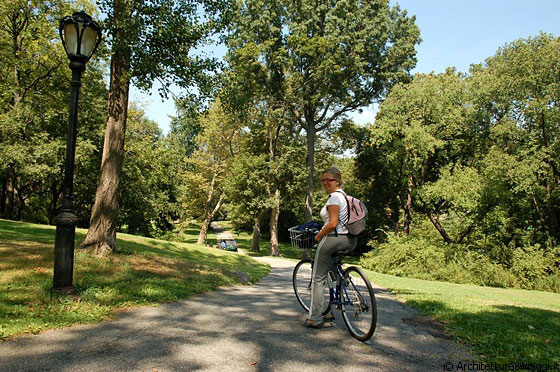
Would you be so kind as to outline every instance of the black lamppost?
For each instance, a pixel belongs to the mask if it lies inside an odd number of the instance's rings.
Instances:
[[[53,284],[52,291],[64,294],[74,293],[73,277],[75,228],[78,218],[73,212],[73,183],[77,130],[76,126],[77,120],[79,90],[81,83],[81,76],[86,64],[97,48],[101,39],[101,28],[90,16],[83,12],[77,12],[70,16],[65,17],[60,21],[59,31],[65,51],[70,61],[69,67],[72,71],[71,90],[68,126],[67,143],[62,205],[58,215],[53,219],[56,226],[55,251]]]

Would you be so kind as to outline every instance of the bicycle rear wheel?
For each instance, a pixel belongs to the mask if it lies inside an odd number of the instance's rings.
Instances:
[[[372,337],[376,327],[377,317],[377,311],[375,297],[372,286],[367,277],[360,268],[352,266],[347,269],[344,273],[344,279],[345,287],[341,296],[344,302],[342,314],[345,323],[352,336],[361,341],[366,341]]]
[[[299,261],[294,269],[292,278],[294,291],[297,299],[300,304],[306,312],[309,312],[311,301],[312,272],[312,261],[307,259]],[[327,307],[323,312],[322,315],[326,315],[330,310],[332,301],[329,295],[329,301]]]

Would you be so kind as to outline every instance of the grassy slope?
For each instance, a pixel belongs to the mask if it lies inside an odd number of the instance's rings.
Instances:
[[[411,306],[417,308],[422,314],[431,316],[445,323],[452,334],[468,345],[478,354],[479,360],[500,363],[528,362],[553,364],[560,361],[560,294],[546,292],[485,287],[405,278],[371,272],[366,270],[373,282],[389,289]]]
[[[270,268],[244,256],[194,244],[169,242],[118,233],[118,246],[121,252],[108,258],[97,257],[89,251],[76,250],[74,284],[79,291],[77,296],[56,296],[49,292],[52,282],[55,228],[48,226],[0,220],[0,340],[24,333],[35,333],[45,330],[74,324],[95,322],[110,317],[119,311],[134,306],[173,301],[214,289],[220,286],[240,283],[236,271],[247,272],[253,282],[268,274]],[[86,231],[78,228],[76,236],[76,246],[84,239]]]

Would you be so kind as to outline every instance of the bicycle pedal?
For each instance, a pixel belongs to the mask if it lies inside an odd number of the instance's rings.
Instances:
[[[334,314],[331,313],[326,315],[323,318],[324,322],[331,322],[335,321],[335,317]]]

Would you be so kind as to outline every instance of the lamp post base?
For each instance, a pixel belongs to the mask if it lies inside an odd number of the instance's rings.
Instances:
[[[75,238],[75,226],[78,218],[70,211],[64,209],[60,214],[55,217],[54,221],[57,226],[56,230],[54,267],[53,284],[51,291],[61,294],[70,294],[76,292],[73,283],[74,242]]]
[[[69,295],[76,294],[77,292],[74,286],[69,286],[65,287],[57,287],[59,288],[52,287],[50,290],[51,293],[55,293],[61,295]]]

